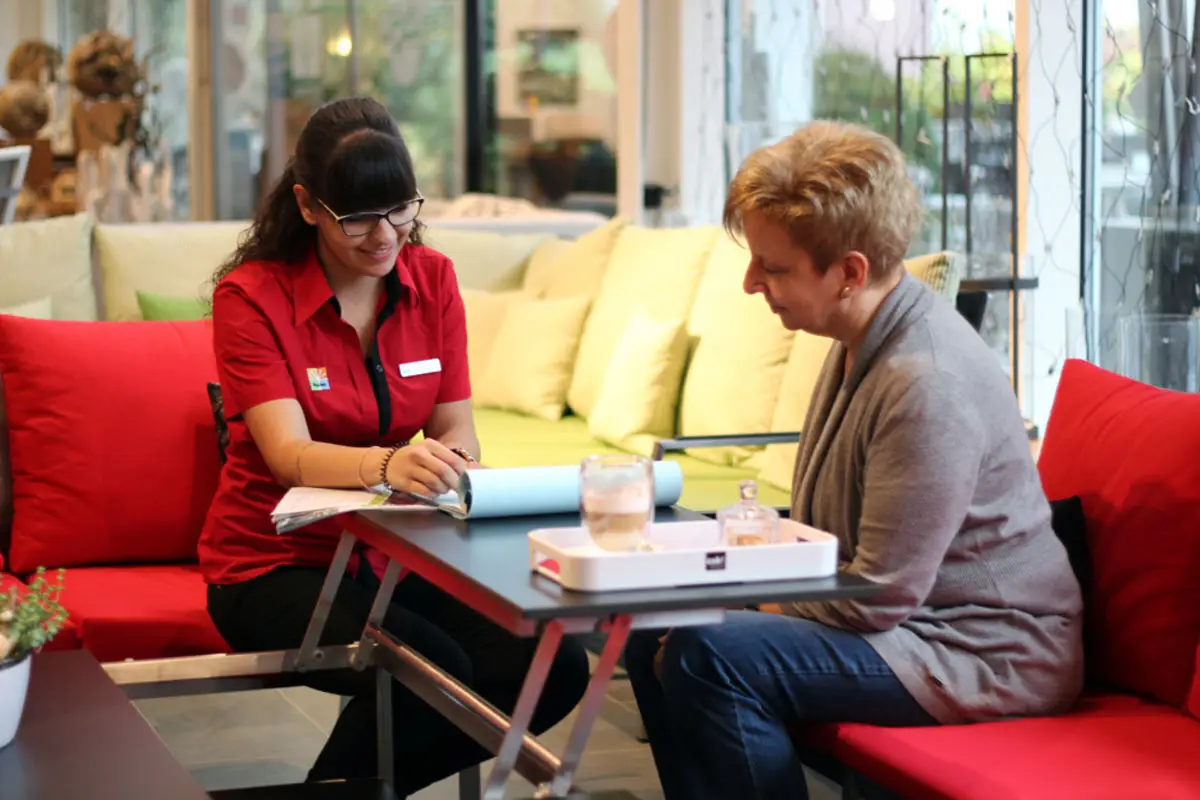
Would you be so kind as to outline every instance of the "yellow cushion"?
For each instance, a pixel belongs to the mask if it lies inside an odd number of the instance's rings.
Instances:
[[[785,367],[794,335],[783,326],[761,296],[747,296],[741,288],[748,257],[746,249],[727,236],[720,236],[707,263],[688,324],[691,334],[699,337],[684,379],[680,403],[679,436],[769,432]],[[719,464],[742,465],[763,447],[723,447],[719,448],[697,448],[687,452],[695,458]]]
[[[797,332],[784,370],[777,403],[771,425],[771,431],[778,432],[801,431],[817,380],[833,340],[802,332]],[[798,444],[779,444],[768,446],[761,462],[760,480],[790,491]]]
[[[95,231],[97,265],[102,276],[104,316],[108,320],[142,320],[143,316],[137,297],[138,292],[198,301],[211,294],[211,279],[216,269],[236,250],[240,236],[248,226],[248,222],[184,222],[179,223],[127,224],[97,224]]]
[[[623,218],[616,218],[572,241],[549,239],[538,246],[530,260],[523,285],[526,292],[538,297],[549,298],[580,296],[595,297],[599,290],[617,238],[627,223]]]
[[[640,312],[661,320],[682,320],[688,318],[703,267],[719,230],[715,227],[672,229],[651,229],[629,226],[620,233],[598,294],[586,323],[568,395],[568,403],[575,412],[585,417],[591,416],[617,346],[631,319]]]
[[[465,288],[460,291],[464,303],[467,331],[469,372],[472,387],[477,387],[481,381],[507,308],[511,300],[520,294],[520,291],[494,292]]]
[[[672,436],[679,391],[680,378],[686,358],[688,342],[684,320],[660,320],[645,314],[639,314],[630,321],[617,343],[599,394],[588,420],[590,432],[599,440],[644,455],[650,455],[656,440]]]
[[[520,296],[509,301],[480,381],[472,393],[477,404],[522,412],[547,420],[557,420],[563,415],[567,389],[579,339],[590,300],[584,297],[564,298],[544,300]]]
[[[91,259],[92,218],[85,213],[42,220],[0,225],[0,307],[11,308],[51,297],[54,318],[66,320],[95,320],[97,316],[97,299]]]
[[[911,258],[905,261],[905,266],[910,274],[929,285],[932,289],[950,302],[954,304],[963,270],[962,259],[957,254],[945,252]]]
[[[435,219],[424,232],[424,244],[451,258],[460,287],[500,291],[520,288],[531,255],[539,244],[548,237],[544,234],[504,234],[487,231],[438,227]]]

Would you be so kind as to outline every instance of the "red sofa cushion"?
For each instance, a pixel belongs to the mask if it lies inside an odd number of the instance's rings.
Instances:
[[[1069,715],[957,726],[918,728],[887,728],[850,724],[840,725],[835,755],[847,766],[905,796],[933,800],[1039,800],[1050,797],[1085,797],[1091,800],[1127,800],[1134,797],[1161,800],[1193,800],[1200,796],[1200,770],[1195,757],[1200,751],[1200,723],[1171,707],[1119,694],[1086,698]]]
[[[1046,493],[1053,500],[1077,495],[1082,499],[1092,570],[1092,590],[1086,601],[1090,676],[1183,707],[1192,679],[1200,633],[1200,475],[1196,459],[1200,449],[1200,395],[1178,393],[1152,387],[1072,359],[1064,367],[1044,437],[1038,466]]]
[[[102,662],[230,652],[228,647],[213,625],[206,610],[206,586],[197,567],[192,565],[74,568],[67,572],[63,601],[79,629],[82,646]]]
[[[42,650],[46,652],[61,650],[70,650],[79,649],[80,645],[77,627],[72,619],[69,618],[63,628],[50,642],[43,646]],[[24,593],[26,586],[18,577],[9,574],[0,572],[0,594],[7,594],[12,588],[16,588],[19,596]]]
[[[0,364],[9,433],[14,515],[7,569],[21,575],[40,567],[195,560],[197,540],[219,476],[215,428],[205,386],[216,377],[210,322],[94,322],[46,321],[0,316]]]

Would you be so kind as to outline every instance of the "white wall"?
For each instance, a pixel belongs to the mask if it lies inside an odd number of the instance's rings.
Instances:
[[[18,29],[20,24],[20,13],[16,3],[9,1],[0,3],[0,65],[6,65],[8,56],[20,40],[20,34]],[[0,72],[0,84],[5,83],[7,79],[6,72]]]
[[[725,2],[721,0],[686,0],[681,3],[680,93],[678,153],[680,176],[677,211],[682,220],[691,225],[716,224],[720,222],[726,189],[725,120],[726,97],[725,30]]]
[[[1024,76],[1022,112],[1028,118],[1021,150],[1027,155],[1027,188],[1025,195],[1024,252],[1028,255],[1027,272],[1039,276],[1039,289],[1024,293],[1024,311],[1021,328],[1022,354],[1022,410],[1044,431],[1067,348],[1067,311],[1079,307],[1080,263],[1080,169],[1082,97],[1080,47],[1064,45],[1062,39],[1069,34],[1078,39],[1082,21],[1082,4],[1093,0],[1058,0],[1048,3],[1020,0],[1017,4],[1017,51],[1024,54],[1020,68]],[[1037,14],[1036,24],[1030,24],[1034,10]]]
[[[644,4],[644,90],[645,160],[644,169],[645,181],[677,190],[681,174],[679,141],[682,109],[681,72],[683,67],[681,17],[684,0],[650,0]]]

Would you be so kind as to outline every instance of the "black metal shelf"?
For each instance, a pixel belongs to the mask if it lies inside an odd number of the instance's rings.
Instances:
[[[1036,289],[1039,284],[1038,278],[1034,276],[1028,276],[1010,277],[978,278],[965,278],[960,281],[959,292],[987,292],[1020,291]]]

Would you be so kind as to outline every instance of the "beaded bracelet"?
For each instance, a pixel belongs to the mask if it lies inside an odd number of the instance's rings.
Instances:
[[[380,469],[380,479],[379,484],[384,487],[390,492],[394,492],[395,488],[390,483],[387,478],[388,467],[393,457],[402,449],[403,445],[396,445],[389,449],[382,461]]]

